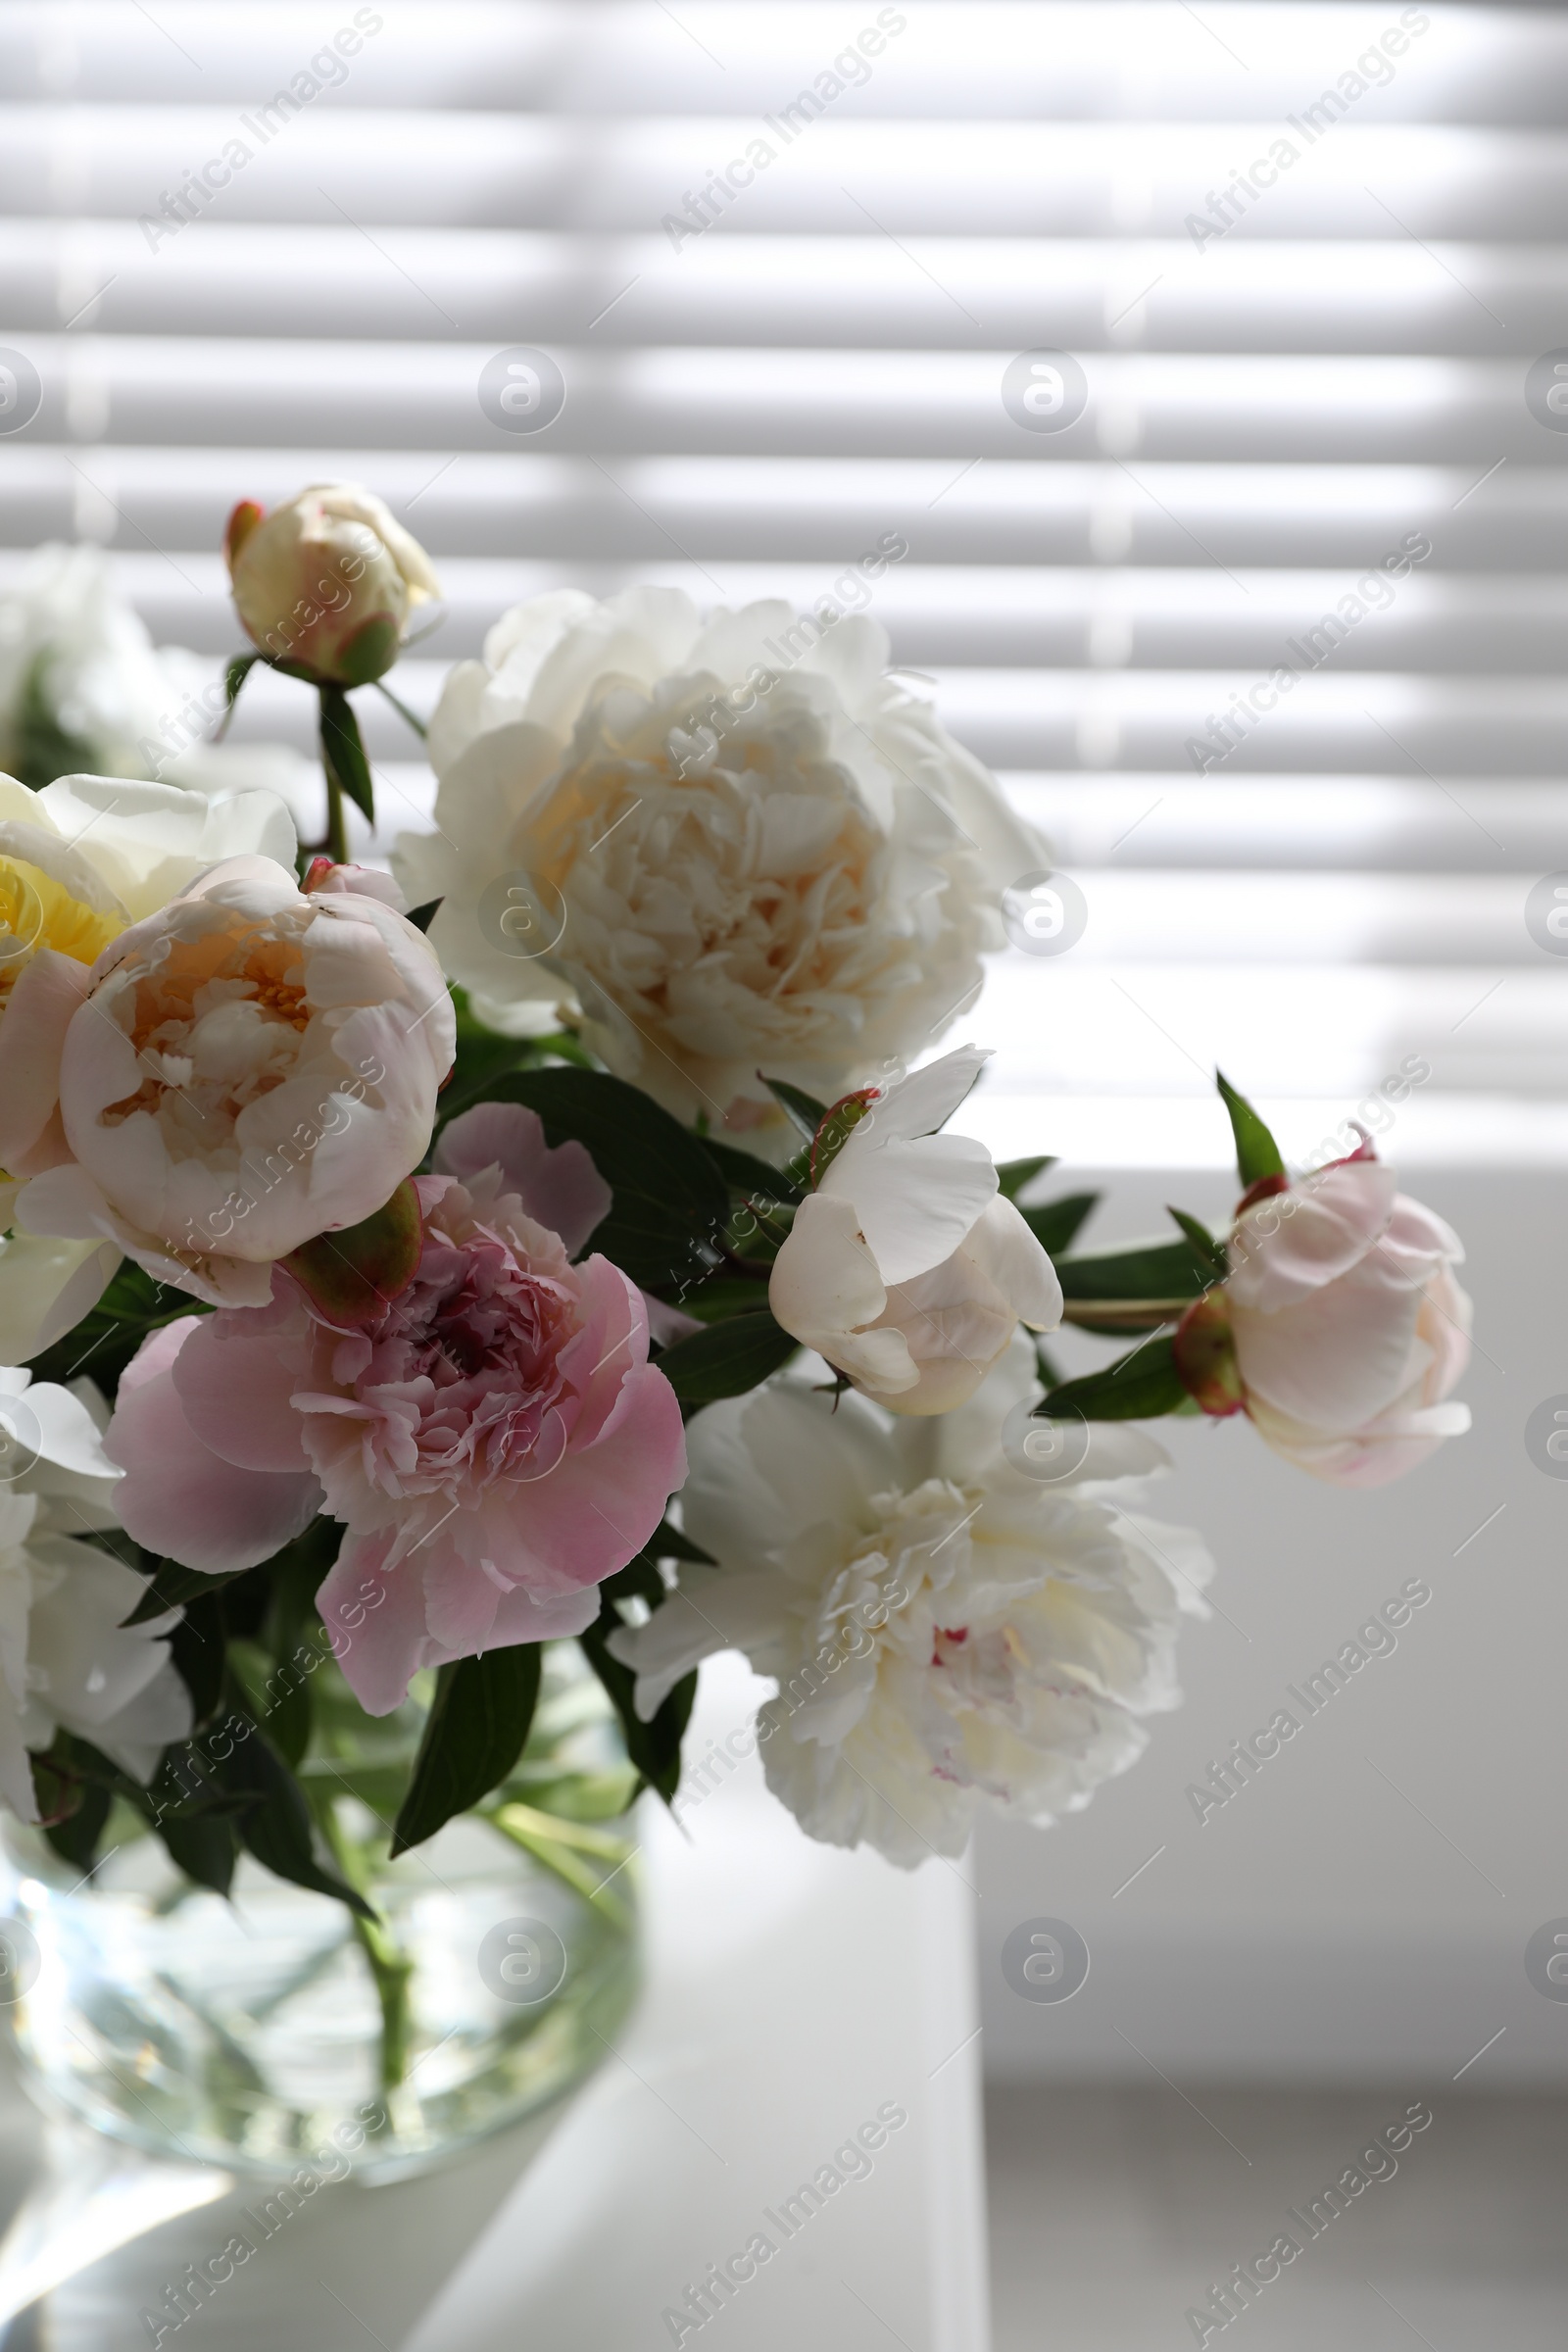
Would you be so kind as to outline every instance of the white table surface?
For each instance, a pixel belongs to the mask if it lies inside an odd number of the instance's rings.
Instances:
[[[163,2345],[230,2352],[652,2352],[676,2340],[663,2311],[760,2230],[779,2250],[699,2331],[735,2352],[848,2352],[903,2344],[906,2352],[988,2352],[985,2226],[972,1906],[967,1868],[933,1859],[913,1873],[811,1843],[766,1792],[755,1758],[684,1813],[686,1835],[644,1800],[648,1985],[612,2057],[564,2108],[417,2180],[377,2187],[328,2185]],[[225,2215],[255,2197],[256,2185],[156,2165],[37,2125],[15,2096],[0,2111],[0,2188],[35,2201],[0,2256],[0,2286],[30,2239],[35,2263],[77,2261],[106,2212],[164,2196],[207,2200],[70,2276],[16,2325],[11,2352],[41,2342],[60,2352],[129,2352],[154,2340],[143,2316],[187,2263],[207,2260],[229,2236]],[[765,2219],[886,2104],[908,2113],[871,2161],[788,2238]],[[705,1666],[690,1756],[748,1720],[762,1686],[730,1657]],[[52,2215],[39,2202],[53,2178],[61,2197]]]

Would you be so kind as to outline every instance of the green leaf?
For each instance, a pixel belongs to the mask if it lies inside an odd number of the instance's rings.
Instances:
[[[0,763],[30,790],[39,791],[61,776],[93,772],[101,761],[101,753],[92,742],[68,730],[63,718],[52,677],[52,658],[48,652],[40,652],[26,669],[0,745]]]
[[[145,1593],[134,1609],[122,1622],[127,1628],[138,1625],[202,1598],[211,1597],[246,1571],[211,1573],[188,1568],[165,1558],[159,1564]]]
[[[1192,1246],[1196,1256],[1201,1261],[1206,1261],[1216,1279],[1223,1280],[1229,1272],[1229,1258],[1226,1244],[1210,1233],[1202,1223],[1186,1212],[1167,1204],[1167,1211]]]
[[[371,1320],[412,1282],[419,1262],[423,1238],[422,1214],[414,1181],[405,1177],[387,1202],[359,1224],[320,1233],[289,1253],[280,1260],[320,1312],[334,1325],[356,1325]]]
[[[422,934],[426,934],[435,915],[444,902],[440,897],[426,902],[409,911],[405,918]]]
[[[245,1706],[237,1687],[231,1681],[226,1693],[230,1702],[223,1733],[230,1744],[226,1755],[217,1754],[218,1739],[210,1735],[206,1746],[212,1770],[223,1790],[242,1801],[236,1817],[240,1839],[257,1860],[283,1880],[344,1902],[361,1917],[373,1922],[377,1916],[363,1896],[318,1859],[308,1804],[296,1779]]]
[[[391,1849],[393,1858],[427,1839],[451,1818],[471,1808],[509,1776],[522,1751],[538,1697],[542,1652],[538,1642],[504,1647],[443,1666],[406,1795],[396,1820]]]
[[[209,1722],[217,1711],[223,1692],[225,1648],[227,1629],[220,1597],[214,1592],[187,1602],[181,1622],[173,1628],[170,1638],[170,1655],[191,1697],[194,1724],[199,1728]]]
[[[629,1757],[644,1783],[670,1803],[680,1779],[681,1742],[696,1694],[698,1679],[695,1671],[681,1680],[668,1694],[650,1723],[640,1721],[634,1707],[635,1675],[609,1652],[605,1642],[623,1622],[613,1605],[607,1600],[595,1625],[578,1637],[580,1646],[615,1708]]]
[[[224,676],[225,709],[218,735],[218,741],[225,734],[240,693],[252,669],[264,657],[258,652],[251,652],[233,657],[226,665]]]
[[[805,1196],[783,1168],[776,1168],[758,1157],[710,1136],[701,1138],[704,1149],[714,1161],[731,1191],[758,1200],[775,1199],[795,1204]]]
[[[489,1095],[496,1080],[522,1064],[537,1064],[543,1041],[504,1036],[485,1025],[472,1012],[466,991],[458,984],[450,984],[458,1031],[454,1067],[439,1099],[439,1123],[443,1125]]]
[[[216,1812],[185,1816],[167,1814],[154,1825],[172,1860],[192,1882],[227,1897],[239,1853],[233,1820]]]
[[[373,827],[374,821],[373,790],[370,770],[354,710],[342,687],[323,683],[319,688],[319,727],[321,755],[328,773]]]
[[[750,1391],[782,1366],[801,1345],[766,1310],[738,1316],[675,1343],[659,1357],[659,1365],[683,1403],[704,1404]]]
[[[1067,1250],[1102,1196],[1096,1193],[1085,1193],[1021,1209],[1020,1214],[1042,1247],[1054,1258]]]
[[[713,1558],[688,1537],[665,1519],[645,1544],[639,1557],[655,1560],[670,1557],[699,1564],[714,1565]]]
[[[585,1145],[613,1196],[612,1209],[593,1234],[590,1247],[608,1256],[639,1285],[652,1291],[674,1290],[705,1271],[729,1216],[729,1192],[706,1147],[640,1090],[606,1074],[569,1067],[512,1072],[489,1088],[489,1099],[520,1102],[539,1112],[551,1147],[572,1137]]]
[[[997,1164],[1000,1191],[1004,1199],[1016,1200],[1019,1194],[1034,1178],[1055,1163],[1055,1155],[1044,1155],[1018,1159]]]
[[[808,1145],[812,1143],[827,1112],[827,1106],[787,1081],[771,1079],[760,1071],[760,1076]]]
[[[1187,1402],[1187,1391],[1174,1365],[1171,1339],[1149,1342],[1104,1368],[1052,1390],[1038,1409],[1040,1416],[1058,1417],[1076,1412],[1088,1420],[1118,1420],[1152,1418],[1173,1413]]]
[[[102,1787],[89,1784],[79,1785],[72,1793],[75,1799],[70,1811],[53,1820],[48,1819],[48,1793],[42,1782],[52,1778],[46,1757],[35,1755],[32,1760],[34,1784],[41,1811],[45,1813],[44,1837],[54,1852],[83,1875],[91,1871],[112,1805],[112,1791]]]
[[[1251,1105],[1230,1086],[1223,1073],[1216,1071],[1216,1084],[1230,1115],[1236,1147],[1239,1175],[1244,1191],[1264,1179],[1285,1174],[1285,1163],[1271,1133]]]
[[[1215,1278],[1211,1250],[1201,1250],[1186,1237],[1177,1242],[1143,1244],[1105,1253],[1058,1259],[1055,1269],[1066,1300],[1184,1301],[1200,1294]]]

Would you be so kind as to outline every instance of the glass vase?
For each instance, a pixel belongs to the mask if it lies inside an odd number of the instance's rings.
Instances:
[[[25,2074],[42,2104],[159,2154],[272,2176],[328,2160],[371,2180],[410,2174],[558,2100],[600,2061],[639,1980],[635,1871],[624,1813],[633,1781],[607,1703],[572,1643],[549,1648],[533,1729],[518,1768],[487,1801],[395,1862],[388,1859],[389,1828],[422,1726],[416,1702],[379,1723],[366,1719],[328,1662],[316,1680],[310,1746],[297,1769],[332,1866],[365,1895],[377,1917],[359,1922],[340,1901],[281,1881],[246,1855],[226,1897],[191,1884],[129,1807],[116,1806],[95,1871],[84,1883],[37,1832],[12,1824],[6,1837],[0,1986]]]

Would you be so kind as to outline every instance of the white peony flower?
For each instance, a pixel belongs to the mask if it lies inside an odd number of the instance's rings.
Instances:
[[[176,647],[155,647],[143,621],[116,588],[111,559],[96,546],[49,544],[38,550],[14,587],[0,595],[0,768],[35,788],[76,769],[124,778],[160,777],[172,784],[210,793],[254,784],[284,790],[301,767],[296,756],[279,746],[221,747],[207,740],[225,709],[221,662]]]
[[[24,1821],[38,1820],[28,1753],[47,1749],[60,1727],[84,1738],[143,1783],[150,1778],[165,1744],[188,1737],[193,1720],[188,1694],[171,1660],[166,1640],[178,1612],[128,1629],[122,1623],[146,1590],[143,1578],[80,1537],[118,1525],[112,1500],[121,1473],[103,1451],[101,1432],[108,1410],[87,1381],[71,1391],[49,1384],[32,1385],[26,1370],[0,1367],[0,1797]]]
[[[421,1158],[433,1129],[437,1091],[453,1063],[456,1016],[438,966],[421,933],[377,898],[344,890],[305,895],[284,867],[264,857],[237,857],[210,869],[179,896],[115,940],[89,970],[63,954],[40,953],[24,972],[0,1030],[0,1156],[27,1177],[15,1210],[28,1233],[114,1243],[158,1277],[220,1305],[264,1305],[271,1295],[272,1261],[318,1234],[357,1224],[381,1206]]]
[[[1219,1416],[1244,1408],[1270,1447],[1326,1483],[1356,1487],[1385,1485],[1421,1463],[1446,1440],[1470,1428],[1470,1408],[1448,1396],[1468,1361],[1471,1302],[1451,1271],[1465,1256],[1458,1238],[1442,1218],[1397,1190],[1396,1175],[1363,1145],[1356,1154],[1257,1199],[1239,1210],[1230,1246],[1231,1271],[1222,1287],[1191,1310],[1177,1334],[1177,1361],[1186,1371],[1211,1330],[1219,1341],[1220,1356],[1188,1379],[1200,1405]],[[1235,1374],[1224,1369],[1227,1334]]]
[[[231,856],[256,852],[292,866],[294,828],[284,804],[270,791],[251,791],[214,802],[172,785],[80,775],[63,777],[34,793],[9,776],[0,776],[0,1039],[19,984],[38,957],[69,985],[73,967],[86,968],[125,928],[157,910],[213,863]],[[120,1247],[101,1233],[66,1240],[27,1232],[17,1214],[17,1176],[33,1171],[41,1141],[45,1160],[60,1149],[59,1137],[24,1133],[16,1098],[0,1108],[0,1359],[23,1362],[71,1329],[93,1306],[121,1260]],[[25,1062],[45,1044],[24,1010],[10,1044]]]
[[[968,1095],[989,1054],[966,1046],[877,1093],[812,1193],[801,1204],[771,1271],[768,1302],[776,1321],[874,1398],[900,1414],[942,1414],[967,1398],[1006,1347],[1020,1319],[1039,1331],[1056,1328],[1063,1299],[1051,1260],[1012,1202],[1000,1195],[992,1154],[974,1139],[936,1133]]]
[[[255,502],[241,502],[230,515],[223,542],[237,613],[252,641],[270,659],[298,663],[315,677],[347,685],[363,685],[381,676],[397,660],[407,622],[415,609],[439,597],[439,584],[424,551],[374,493],[354,484],[316,484],[267,514]]]
[[[1179,1703],[1173,1657],[1180,1611],[1205,1612],[1200,1593],[1213,1566],[1197,1535],[1137,1516],[1138,1475],[1165,1466],[1167,1457],[1147,1434],[1117,1425],[1096,1431],[1076,1478],[1046,1485],[1013,1467],[1001,1444],[1007,1413],[1038,1394],[1032,1349],[1021,1334],[968,1404],[942,1419],[895,1421],[853,1396],[837,1405],[793,1377],[700,1413],[688,1428],[691,1473],[681,1499],[686,1530],[720,1565],[681,1568],[680,1589],[642,1625],[611,1635],[611,1649],[637,1672],[636,1708],[646,1718],[700,1658],[733,1645],[780,1686],[758,1722],[767,1783],[813,1838],[846,1846],[867,1841],[901,1865],[961,1852],[982,1802],[1041,1826],[1085,1806],[1099,1783],[1132,1765],[1149,1740],[1145,1717]]]
[[[701,619],[689,598],[676,590],[632,589],[602,603],[562,590],[513,610],[490,632],[483,659],[452,671],[430,729],[430,755],[440,782],[432,836],[403,835],[392,859],[411,906],[443,900],[430,933],[448,972],[474,993],[483,1017],[512,1028],[553,1026],[563,1006],[580,1012],[587,1044],[679,1115],[788,1135],[758,1068],[831,1100],[925,1046],[975,999],[983,950],[1003,947],[999,894],[1023,869],[1049,862],[1037,838],[1010,812],[991,775],[944,731],[928,706],[886,674],[887,633],[860,614],[824,623],[769,602]]]

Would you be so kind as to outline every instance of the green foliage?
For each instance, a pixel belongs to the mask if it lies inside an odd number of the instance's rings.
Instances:
[[[395,1856],[425,1840],[454,1816],[467,1810],[504,1782],[518,1760],[528,1734],[540,1687],[541,1653],[539,1643],[511,1645],[443,1666],[407,1793],[396,1818],[391,1850]]]
[[[514,1071],[489,1088],[489,1099],[522,1103],[538,1112],[552,1147],[572,1137],[585,1145],[613,1196],[612,1208],[590,1241],[643,1288],[657,1292],[675,1291],[712,1262],[729,1215],[729,1191],[706,1146],[641,1091],[608,1074],[569,1067]]]
[[[1150,1341],[1104,1368],[1053,1389],[1038,1409],[1041,1416],[1063,1417],[1079,1414],[1087,1420],[1122,1420],[1160,1417],[1180,1409],[1187,1401],[1187,1391],[1175,1368],[1171,1339]]]
[[[374,825],[374,805],[371,772],[354,710],[342,686],[322,683],[319,687],[319,736],[322,760],[328,779],[359,808],[368,824]]]
[[[659,1365],[684,1404],[700,1405],[750,1391],[782,1366],[797,1349],[800,1344],[764,1310],[740,1314],[676,1343],[660,1356]]]
[[[1236,1148],[1239,1177],[1245,1191],[1267,1177],[1283,1176],[1285,1163],[1271,1133],[1250,1102],[1232,1088],[1222,1073],[1216,1070],[1216,1085],[1230,1116]]]
[[[1054,1155],[1032,1156],[997,1164],[1000,1191],[1004,1199],[1015,1200],[1027,1185],[1048,1168],[1055,1164]]]
[[[1068,1196],[1036,1206],[1021,1208],[1020,1213],[1047,1253],[1055,1258],[1069,1250],[1078,1232],[1102,1197],[1095,1192]]]
[[[787,1081],[770,1079],[763,1073],[758,1073],[809,1147],[813,1141],[826,1114],[828,1106]]]
[[[74,734],[62,725],[50,684],[50,657],[45,651],[36,657],[25,673],[0,765],[30,789],[37,791],[63,775],[98,772],[103,755],[86,739]]]

